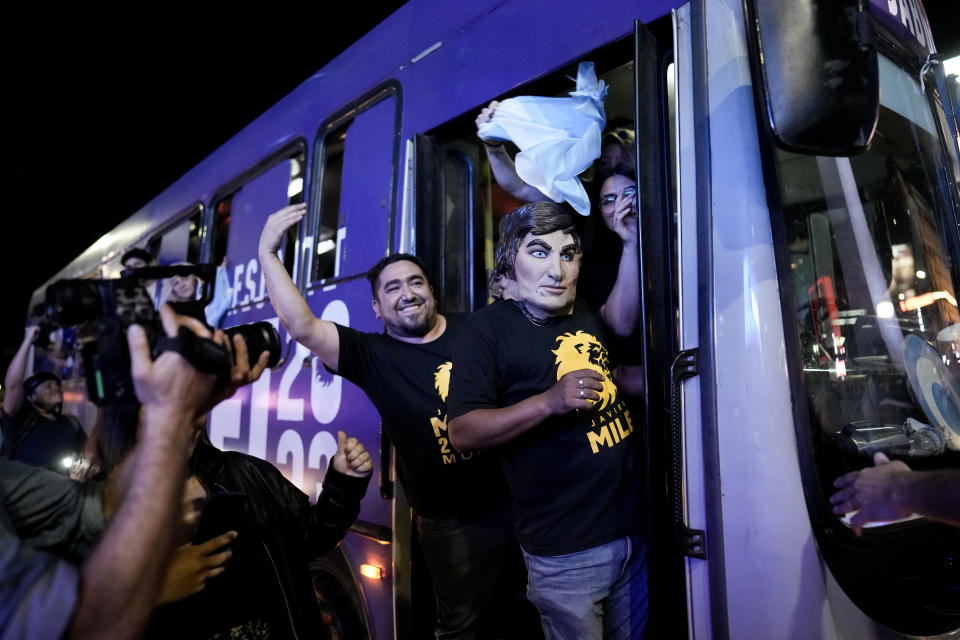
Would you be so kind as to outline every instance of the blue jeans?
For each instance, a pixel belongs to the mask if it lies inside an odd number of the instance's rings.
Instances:
[[[482,516],[464,517],[437,517],[415,516],[424,557],[433,582],[437,608],[437,624],[435,635],[438,640],[487,640],[491,638],[535,639],[541,636],[535,609],[524,597],[524,570],[509,511],[505,508],[498,512]]]
[[[558,556],[538,556],[523,552],[528,572],[528,598],[539,610],[546,640],[638,640],[642,638],[647,617],[647,585],[646,544],[640,536],[629,536],[582,551]]]

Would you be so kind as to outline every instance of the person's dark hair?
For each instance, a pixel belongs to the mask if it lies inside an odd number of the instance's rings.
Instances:
[[[609,144],[619,144],[628,154],[634,145],[635,137],[633,130],[622,127],[617,127],[608,130],[603,134],[601,148]]]
[[[121,264],[125,264],[130,258],[137,258],[143,260],[148,263],[152,262],[153,258],[147,250],[139,247],[134,247],[122,255]]]
[[[22,384],[23,386],[25,397],[28,398],[33,395],[39,385],[46,381],[54,381],[61,385],[62,383],[61,379],[56,375],[47,371],[39,371],[25,379]]]
[[[614,175],[620,175],[628,178],[632,181],[636,183],[637,175],[636,169],[624,163],[620,163],[613,167],[605,167],[598,170],[596,178],[596,197],[593,202],[598,206],[600,193],[603,182]]]
[[[371,286],[372,294],[375,300],[377,297],[379,285],[379,279],[382,272],[388,265],[401,261],[407,261],[412,263],[419,267],[427,280],[427,284],[430,285],[430,279],[425,265],[422,260],[412,254],[402,253],[396,253],[385,257],[371,267],[366,276]]]
[[[536,235],[546,235],[558,230],[571,235],[575,242],[577,254],[581,252],[581,238],[572,215],[561,206],[553,202],[546,201],[527,204],[515,209],[502,218],[500,224],[500,237],[495,256],[495,265],[488,284],[489,294],[495,298],[501,298],[503,291],[500,281],[504,276],[514,276],[514,263],[522,240],[529,233]]]
[[[100,418],[95,428],[102,472],[106,474],[120,463],[134,448],[137,442],[140,412],[140,404],[135,402],[125,404],[111,405],[101,411]]]

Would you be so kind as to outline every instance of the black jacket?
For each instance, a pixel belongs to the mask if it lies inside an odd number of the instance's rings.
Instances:
[[[343,475],[328,466],[319,500],[312,506],[307,496],[291,483],[269,462],[240,453],[222,451],[201,440],[197,445],[191,463],[193,472],[213,490],[245,493],[247,497],[243,507],[243,522],[260,538],[254,548],[265,553],[272,567],[270,583],[252,584],[248,586],[272,601],[283,601],[285,608],[282,617],[289,624],[283,629],[274,629],[274,637],[288,637],[303,640],[329,637],[322,621],[308,567],[310,561],[326,553],[338,545],[357,516],[369,479]],[[171,618],[182,618],[173,609],[160,626],[170,630]],[[195,596],[170,606],[188,605]],[[203,612],[189,612],[190,618]]]

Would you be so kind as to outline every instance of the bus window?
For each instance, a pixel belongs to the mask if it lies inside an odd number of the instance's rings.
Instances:
[[[202,206],[198,204],[175,217],[179,222],[161,232],[150,239],[147,244],[147,249],[157,264],[164,265],[185,261],[196,263],[200,258],[200,247],[202,236]]]
[[[776,151],[789,264],[780,266],[792,278],[792,314],[799,333],[799,380],[808,403],[809,432],[798,441],[812,443],[814,468],[808,469],[809,495],[821,495],[820,504],[810,506],[814,522],[828,521],[827,529],[839,542],[821,538],[822,550],[842,587],[865,612],[893,629],[921,636],[955,628],[932,612],[951,589],[943,581],[949,568],[937,568],[941,532],[921,521],[875,527],[860,540],[851,534],[847,520],[833,521],[826,498],[832,493],[832,480],[844,472],[870,465],[876,451],[920,469],[956,465],[960,448],[960,424],[948,419],[947,400],[960,375],[960,313],[956,297],[957,229],[952,219],[948,182],[940,178],[937,167],[947,166],[929,102],[915,78],[880,55],[881,106],[876,135],[868,152],[848,158],[815,157]]]
[[[318,204],[317,226],[313,235],[313,257],[311,263],[311,282],[320,282],[364,273],[373,262],[386,255],[393,201],[395,148],[398,126],[397,103],[392,88],[388,87],[353,108],[347,109],[347,115],[336,117],[323,125],[317,139],[320,161],[315,164],[319,179],[315,181],[314,201]],[[358,235],[354,251],[345,251],[343,245],[352,221]]]
[[[471,243],[473,236],[471,232],[473,215],[473,197],[472,168],[467,155],[454,149],[447,149],[444,155],[443,234],[443,261],[444,267],[440,283],[443,307],[448,312],[463,312],[470,311],[470,302],[473,298],[469,275],[473,273]]]
[[[299,144],[294,154],[283,152],[279,154],[279,160],[267,161],[253,171],[249,177],[241,177],[238,186],[231,185],[223,196],[215,200],[213,226],[214,232],[211,263],[219,265],[226,261],[230,282],[234,292],[233,307],[242,307],[262,301],[266,295],[265,285],[260,273],[257,253],[260,232],[267,217],[284,206],[303,202],[305,154]],[[287,272],[295,278],[299,229],[298,225],[288,230],[280,252]]]
[[[417,140],[417,174],[419,182],[440,183],[443,189],[435,190],[428,186],[417,185],[416,251],[432,270],[440,308],[450,311],[467,311],[481,307],[488,301],[486,287],[493,264],[493,249],[498,241],[499,223],[502,217],[523,203],[500,186],[494,177],[490,162],[477,135],[475,120],[482,106],[442,125]],[[605,105],[609,133],[615,130],[626,144],[620,149],[624,163],[632,165],[635,152],[633,145],[633,63],[630,59],[630,41],[623,40],[583,58],[594,61],[598,77],[609,85]],[[496,98],[502,100],[517,95],[568,96],[572,88],[571,77],[576,75],[578,62],[574,62],[557,72],[515,89],[509,95]],[[592,165],[579,175],[588,193],[592,197],[594,170]],[[504,146],[512,159],[519,149],[508,141]],[[588,230],[584,235],[587,245],[592,235]]]
[[[344,149],[347,130],[347,125],[338,128],[327,136],[324,144],[323,167],[324,173],[320,201],[320,220],[315,239],[315,248],[313,272],[315,279],[325,279],[335,276],[335,260],[340,209],[340,186],[342,182]]]

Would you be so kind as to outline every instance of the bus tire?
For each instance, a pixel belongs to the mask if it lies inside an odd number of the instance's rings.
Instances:
[[[368,640],[371,636],[365,604],[359,587],[340,549],[336,549],[310,565],[311,577],[323,620],[332,640]]]

